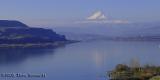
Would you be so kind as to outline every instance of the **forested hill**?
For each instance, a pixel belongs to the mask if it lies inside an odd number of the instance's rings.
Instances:
[[[50,29],[36,28],[34,28],[30,27],[23,23],[19,21],[5,20],[0,20],[0,48],[3,43],[3,45],[5,44],[9,45],[7,44],[35,44],[50,43],[62,42],[67,41],[67,40],[64,35],[57,34],[57,33]]]
[[[9,27],[24,27],[22,28],[29,27],[27,25],[19,21],[13,20],[0,20],[0,28]]]

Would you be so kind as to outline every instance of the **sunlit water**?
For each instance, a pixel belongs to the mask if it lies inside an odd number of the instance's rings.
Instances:
[[[132,59],[136,59],[140,61],[141,64],[149,64],[160,65],[160,46],[160,42],[135,42],[114,41],[94,41],[90,42],[83,42],[71,44],[61,47],[54,49],[1,49],[0,52],[0,74],[5,73],[12,73],[17,74],[15,73],[26,74],[44,74],[47,76],[39,78],[33,77],[35,78],[27,77],[17,77],[11,78],[5,77],[0,77],[0,80],[107,80],[107,71],[109,71],[113,69],[117,64],[122,63],[129,64],[129,63]]]

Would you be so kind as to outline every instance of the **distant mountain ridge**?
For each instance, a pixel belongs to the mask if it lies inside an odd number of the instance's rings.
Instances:
[[[158,23],[138,23],[122,24],[98,24],[94,23],[96,24],[86,24],[76,25],[78,24],[71,26],[73,25],[66,27],[56,27],[52,29],[55,29],[58,33],[63,34],[65,34],[68,39],[81,40],[86,40],[84,41],[101,39],[110,40],[144,40],[149,41],[153,40],[156,41],[160,41],[160,24]],[[89,34],[91,35],[88,35]]]

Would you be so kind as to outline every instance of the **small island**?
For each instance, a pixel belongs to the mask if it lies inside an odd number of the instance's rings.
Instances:
[[[21,48],[42,47],[55,47],[69,43],[74,42],[74,41],[67,40],[65,36],[63,35],[58,34],[52,30],[50,29],[38,28],[30,27],[27,25],[19,21],[13,20],[0,20],[0,48],[14,48],[16,47]]]

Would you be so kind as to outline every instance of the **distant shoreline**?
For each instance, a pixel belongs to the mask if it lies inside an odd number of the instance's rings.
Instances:
[[[69,44],[78,42],[80,41],[73,41],[69,40],[71,41],[59,41],[52,43],[53,42],[39,43],[32,43],[18,44],[0,44],[0,48],[51,48],[67,45],[65,44]]]

